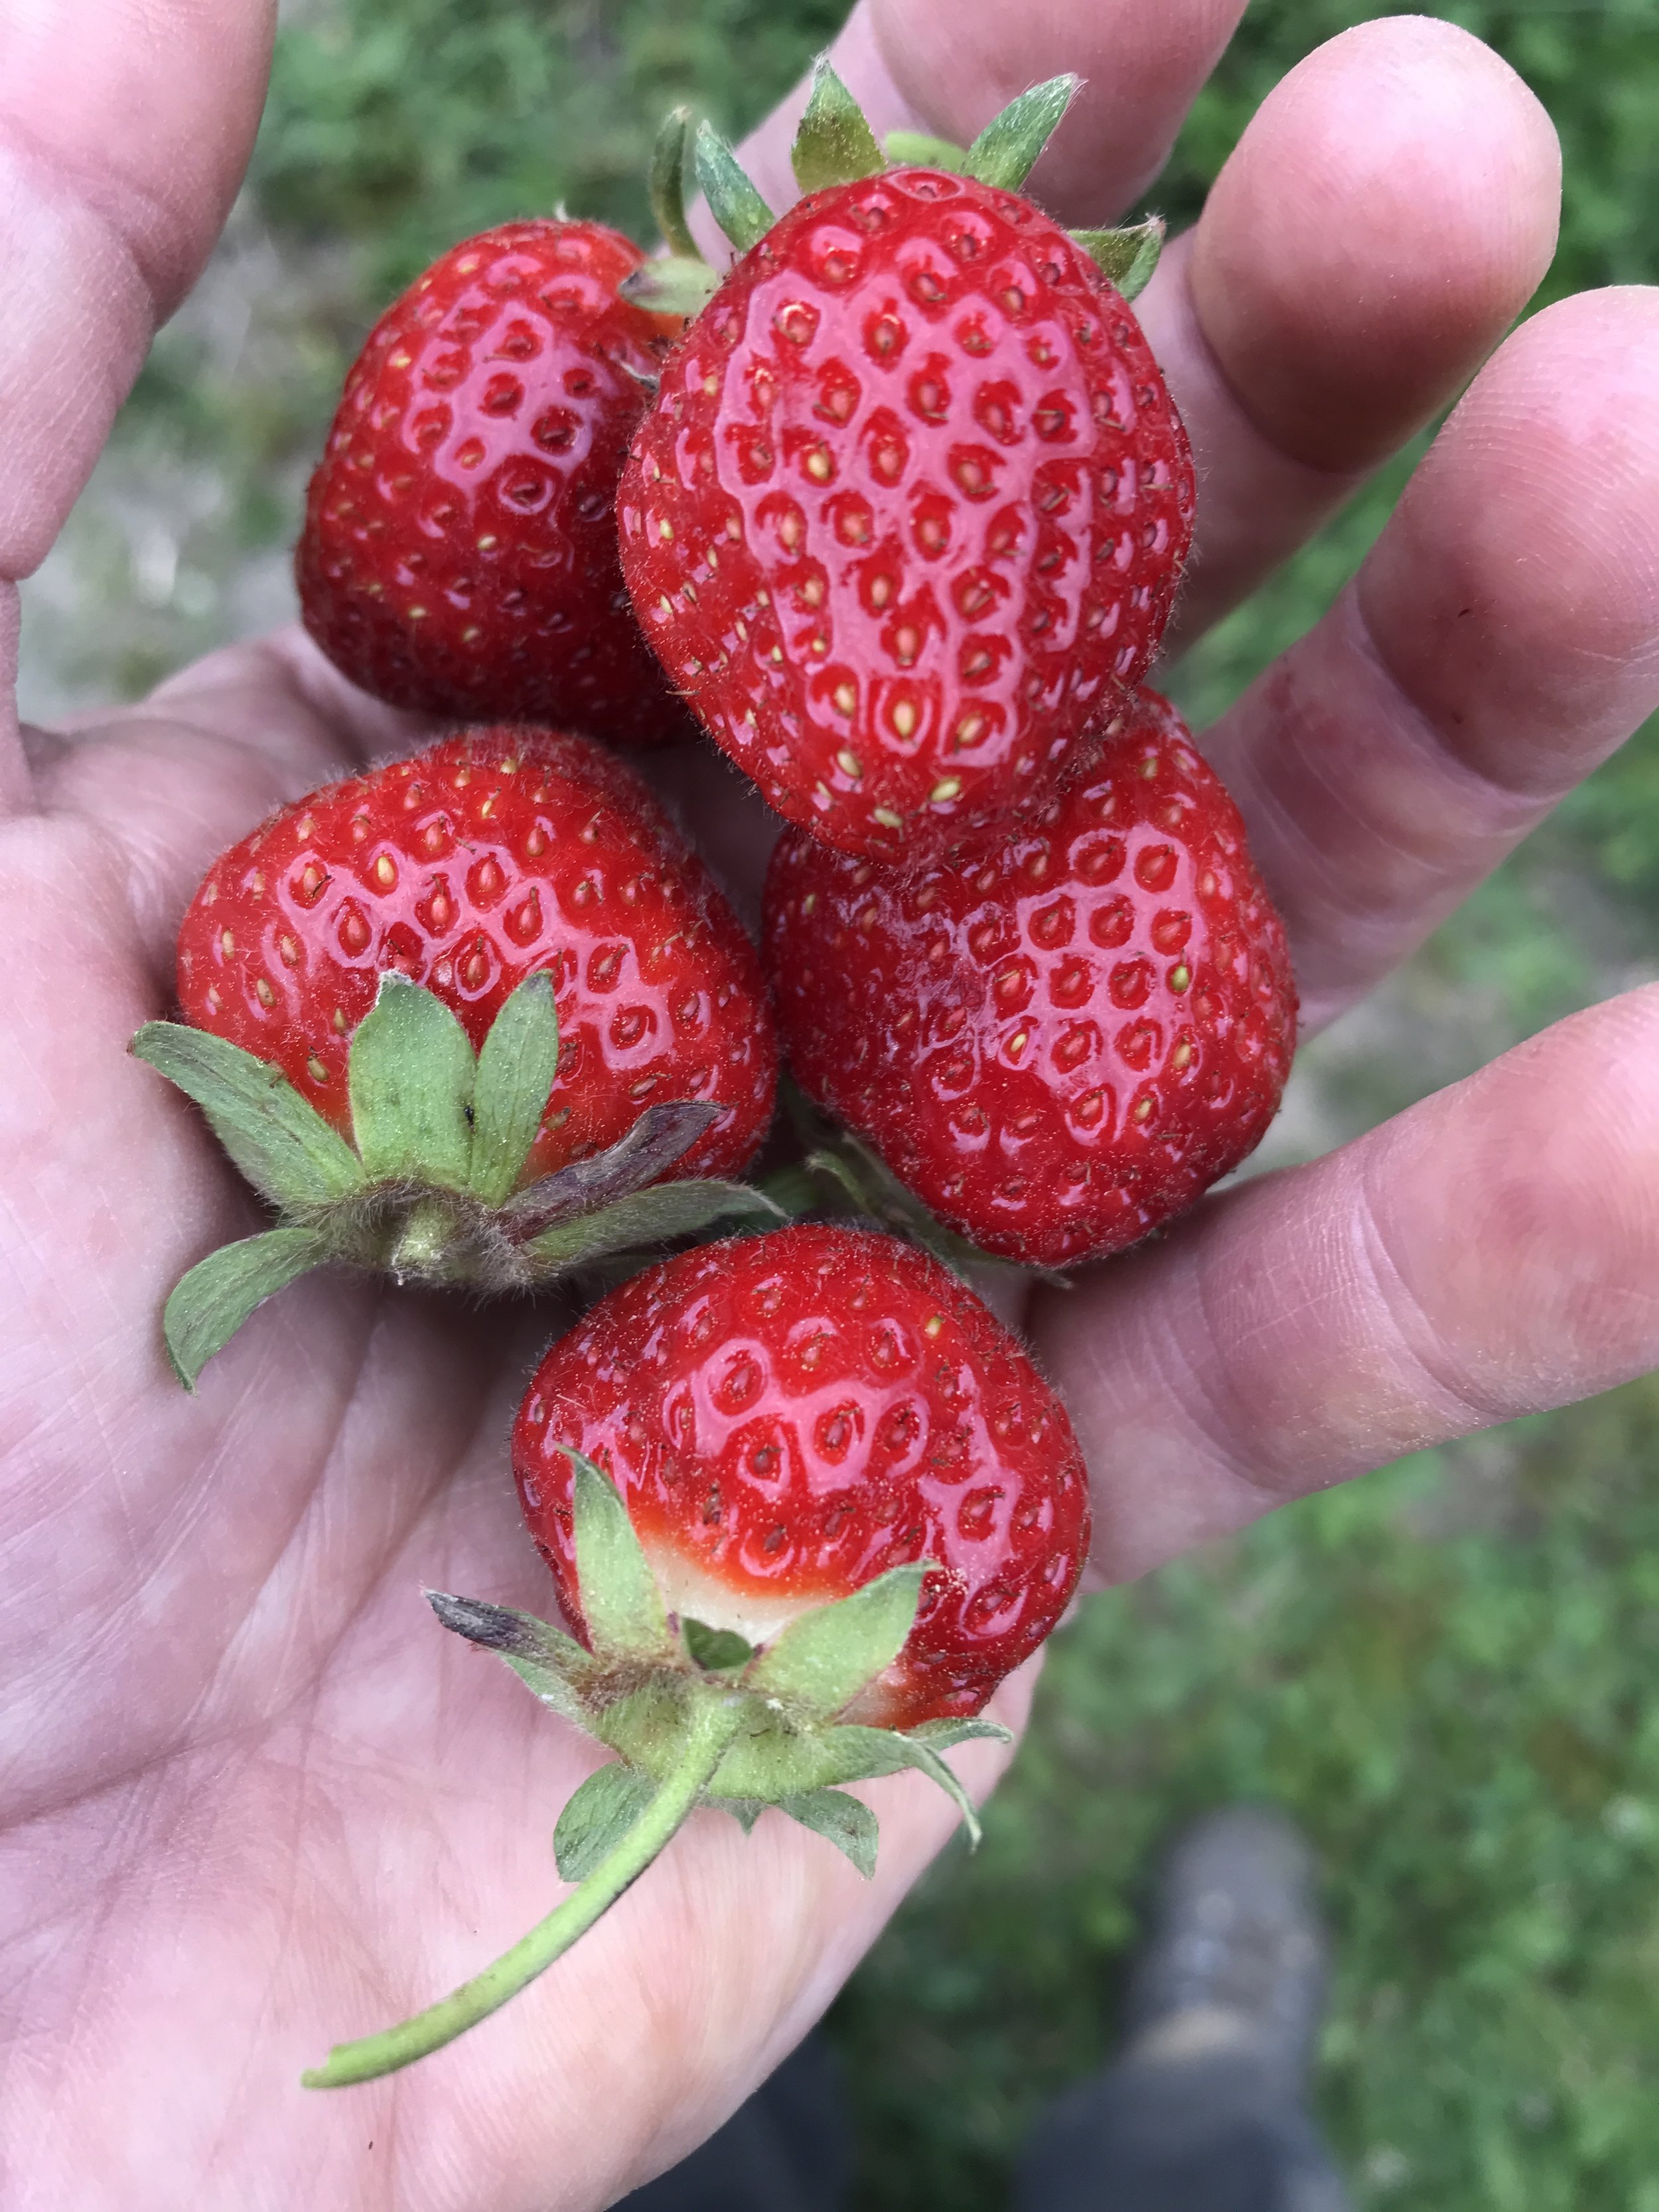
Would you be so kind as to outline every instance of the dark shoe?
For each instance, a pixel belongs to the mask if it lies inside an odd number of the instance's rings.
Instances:
[[[1310,2065],[1326,1996],[1327,1948],[1316,1902],[1316,1868],[1310,1848],[1291,1821],[1271,1809],[1241,1805],[1204,1818],[1178,1838],[1163,1864],[1147,1940],[1133,1973],[1125,2011],[1126,2057],[1172,2057],[1224,2048],[1247,2048],[1288,2081],[1301,2085]]]
[[[678,2166],[619,2201],[613,2212],[840,2212],[848,2202],[853,2167],[852,2136],[837,2065],[830,2047],[816,2032],[793,2052],[720,2130]]]
[[[1310,1851],[1291,1824],[1268,1810],[1237,1807],[1206,1818],[1178,1839],[1163,1864],[1147,1940],[1133,1974],[1126,2008],[1127,2044],[1118,2062],[1062,2099],[1033,2133],[1021,2164],[1017,2202],[1023,2212],[1347,2212],[1347,2193],[1302,2103],[1326,1988],[1326,1946],[1315,1902],[1316,1870]]]

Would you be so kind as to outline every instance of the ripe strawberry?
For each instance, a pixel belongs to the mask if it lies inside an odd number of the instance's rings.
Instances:
[[[986,1250],[1027,1264],[1066,1265],[1123,1249],[1189,1203],[1255,1147],[1276,1109],[1293,1053],[1296,1000],[1282,927],[1250,861],[1238,813],[1168,703],[1143,691],[1122,729],[1088,757],[1068,787],[1017,830],[966,837],[939,863],[904,872],[836,854],[793,832],[778,847],[768,880],[764,943],[787,1058],[804,1090],[873,1146],[896,1175],[943,1221]]]
[[[461,734],[287,806],[217,860],[185,915],[179,939],[178,990],[188,1028],[149,1024],[133,1048],[198,1100],[238,1163],[283,1215],[278,1229],[213,1255],[184,1280],[168,1306],[168,1345],[186,1382],[261,1298],[305,1267],[334,1258],[432,1281],[523,1288],[609,1252],[687,1233],[734,1212],[778,1218],[769,1200],[721,1181],[750,1158],[769,1124],[777,1077],[775,1037],[755,953],[712,880],[629,767],[587,738],[488,728]]]
[[[831,1225],[805,1225],[694,1250],[647,1271],[611,1294],[545,1356],[514,1430],[514,1457],[527,1522],[554,1574],[565,1616],[580,1628],[585,1616],[571,1541],[571,1447],[605,1468],[617,1484],[670,1609],[763,1645],[806,1607],[844,1597],[895,1565],[933,1561],[905,1649],[859,1701],[859,1717],[899,1727],[980,1711],[994,1686],[1042,1643],[1070,1600],[1087,1540],[1085,1470],[1064,1410],[1015,1341],[959,1282],[927,1255],[893,1238]]]
[[[1133,313],[1085,247],[1016,193],[971,174],[905,166],[812,191],[746,251],[671,355],[623,474],[618,510],[623,568],[646,635],[707,728],[784,816],[842,851],[892,858],[918,854],[1039,794],[1085,732],[1150,665],[1169,616],[1192,532],[1194,477],[1183,428]]]
[[[709,875],[632,771],[592,743],[573,736],[498,729],[471,732],[326,789],[283,810],[216,861],[185,916],[179,939],[178,990],[185,1019],[276,1065],[324,1119],[349,1136],[348,1046],[388,969],[423,985],[457,1015],[477,1050],[516,987],[541,969],[554,975],[561,1041],[557,1076],[520,1182],[548,1174],[618,1142],[653,1102],[708,1099],[720,1113],[678,1165],[681,1174],[730,1175],[752,1158],[773,1112],[776,1057],[764,987],[751,946]]]
[[[957,1279],[917,1249],[870,1232],[824,1224],[706,1247],[648,1269],[610,1294],[543,1361],[520,1409],[513,1449],[526,1518],[582,1642],[533,1617],[441,1593],[428,1594],[445,1626],[501,1656],[544,1701],[620,1754],[584,1782],[561,1814],[554,1840],[560,1870],[576,1891],[494,1966],[413,2021],[337,2050],[307,2081],[326,2087],[377,2077],[436,2049],[496,2008],[559,1956],[633,1883],[700,1803],[731,1811],[745,1828],[771,1806],[836,1843],[866,1875],[875,1866],[875,1816],[839,1785],[913,1765],[949,1791],[975,1837],[975,1808],[939,1753],[967,1737],[1006,1733],[974,1717],[999,1680],[1035,1649],[1057,1621],[1076,1583],[1090,1529],[1085,1470],[1065,1410],[1012,1338]]]
[[[618,287],[643,258],[629,240],[596,222],[538,221],[510,223],[454,246],[381,317],[349,374],[323,459],[313,478],[295,563],[304,621],[317,643],[353,682],[394,704],[448,717],[536,722],[581,729],[621,745],[655,743],[689,726],[640,638],[619,574],[613,507],[624,451],[678,317],[653,314],[618,296]]]

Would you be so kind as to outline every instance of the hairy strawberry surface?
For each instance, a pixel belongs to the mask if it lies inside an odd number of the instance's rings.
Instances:
[[[977,1712],[996,1683],[1042,1643],[1070,1600],[1087,1543],[1089,1519],[1085,1468],[1063,1407],[1013,1339],[958,1280],[921,1251],[885,1237],[826,1224],[718,1243],[657,1265],[610,1294],[547,1353],[514,1428],[514,1457],[527,1522],[553,1572],[568,1618],[584,1623],[583,1597],[572,1547],[572,1447],[605,1469],[617,1486],[670,1609],[762,1645],[805,1608],[844,1597],[897,1566],[931,1560],[914,1626],[900,1655],[864,1692],[850,1717],[897,1727]]]
[[[616,486],[629,438],[678,318],[652,313],[617,295],[643,257],[627,239],[596,222],[543,220],[510,223],[455,246],[380,318],[353,368],[309,494],[296,564],[303,618],[315,641],[351,680],[391,703],[456,718],[546,722],[632,746],[685,733],[688,724],[638,633],[619,572],[614,514]]]
[[[903,871],[833,853],[796,832],[780,843],[768,878],[765,945],[787,1059],[805,1091],[867,1141],[939,1219],[987,1252],[1030,1264],[1061,1266],[1123,1249],[1189,1203],[1253,1149],[1275,1112],[1294,1050],[1296,996],[1281,924],[1250,860],[1239,815],[1168,703],[1142,692],[1121,730],[1088,755],[1069,787],[1017,832],[964,839],[939,864]]]
[[[1145,674],[1166,623],[1191,535],[1194,479],[1183,429],[1133,313],[1082,246],[1016,193],[936,169],[897,168],[809,195],[742,258],[670,357],[623,479],[618,511],[624,569],[646,635],[703,723],[781,813],[839,849],[891,857],[933,848],[966,825],[1005,814],[1041,790],[1116,690]]]

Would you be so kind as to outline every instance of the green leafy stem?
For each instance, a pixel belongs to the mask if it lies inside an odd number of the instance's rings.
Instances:
[[[1005,191],[1019,191],[1080,87],[1080,78],[1069,72],[1032,87],[1012,100],[967,148],[922,134],[896,131],[879,144],[855,99],[823,55],[815,64],[811,94],[791,151],[795,179],[804,195],[873,176],[892,165],[927,167],[961,174]],[[694,126],[689,109],[672,110],[659,133],[648,173],[652,205],[669,253],[646,264],[623,285],[627,297],[658,313],[696,315],[712,296],[719,279],[699,251],[687,219],[684,192],[687,163],[717,223],[740,254],[757,245],[775,223],[775,214],[746,173],[729,142],[704,118]],[[1164,221],[1157,216],[1127,228],[1074,230],[1070,234],[1127,301],[1138,296],[1156,269],[1165,235]]]
[[[666,1101],[647,1109],[617,1145],[519,1188],[556,1079],[561,1038],[550,975],[543,969],[513,991],[476,1054],[459,1018],[431,993],[393,970],[382,976],[374,1005],[351,1037],[346,1073],[353,1140],[333,1129],[275,1066],[208,1031],[159,1021],[143,1026],[130,1048],[197,1103],[235,1164],[280,1216],[276,1227],[216,1250],[185,1275],[167,1301],[162,1328],[173,1366],[186,1389],[259,1304],[308,1270],[333,1261],[385,1271],[396,1278],[494,1291],[531,1289],[625,1251],[645,1249],[725,1222],[778,1221],[781,1210],[757,1190],[713,1178],[659,1181],[719,1118],[720,1109],[706,1101]]]
[[[496,2010],[562,1956],[636,1881],[700,1804],[729,1812],[745,1830],[770,1806],[837,1845],[866,1878],[874,1872],[878,1837],[876,1815],[840,1784],[913,1768],[950,1794],[974,1843],[980,1834],[975,1808],[940,1753],[969,1737],[1010,1740],[1005,1729],[976,1719],[940,1720],[902,1734],[847,1718],[858,1699],[896,1661],[911,1634],[929,1562],[895,1568],[846,1598],[800,1613],[761,1649],[735,1632],[671,1613],[618,1492],[606,1473],[573,1449],[573,1540],[588,1644],[528,1614],[441,1592],[428,1597],[445,1626],[501,1657],[545,1704],[622,1754],[589,1776],[566,1803],[554,1833],[558,1872],[577,1887],[510,1950],[438,2002],[389,2030],[335,2047],[324,2064],[302,2076],[306,2087],[336,2087],[374,2079],[436,2051]]]
[[[741,1721],[741,1700],[730,1697],[705,1701],[686,1735],[677,1771],[661,1788],[649,1794],[638,1814],[574,1893],[501,1958],[433,2007],[382,2033],[334,2048],[325,2064],[301,2075],[307,2087],[336,2087],[377,2078],[441,2048],[498,2008],[560,1957],[608,1910],[659,1854],[691,1811]]]

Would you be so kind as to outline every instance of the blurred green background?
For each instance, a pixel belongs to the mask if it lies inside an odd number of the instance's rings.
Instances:
[[[1172,1822],[1219,1799],[1270,1796],[1301,1817],[1323,1852],[1340,1976],[1323,2051],[1321,2102],[1364,2205],[1659,2212],[1659,1720],[1650,1687],[1659,1656],[1659,1385],[1642,1382],[1591,1405],[1405,1463],[1089,1607],[1055,1643],[1031,1742],[993,1808],[979,1857],[949,1853],[842,2002],[831,2021],[858,2094],[866,2207],[988,2211],[1003,2202],[1010,2152],[1039,2101],[1103,2056],[1146,1860]],[[141,690],[198,650],[287,615],[287,556],[303,483],[351,352],[388,295],[458,234],[561,200],[646,234],[639,175],[654,117],[683,97],[740,130],[789,85],[844,12],[830,0],[306,0],[284,13],[272,93],[249,187],[202,288],[161,339],[58,550],[26,591],[24,707],[37,716]],[[1659,947],[1659,731],[1650,728],[1576,796],[1388,988],[1304,1055],[1267,1159],[1321,1151],[1577,1006],[1653,974]],[[1566,214],[1560,253],[1540,297],[1659,275],[1659,16],[1653,0],[1579,0],[1578,5],[1448,5],[1436,11],[1496,45],[1546,100],[1566,147]],[[1320,612],[1378,530],[1406,471],[1402,463],[1188,660],[1176,688],[1207,718]],[[1154,204],[1188,217],[1259,98],[1303,53],[1370,11],[1331,0],[1260,0],[1184,132]]]

